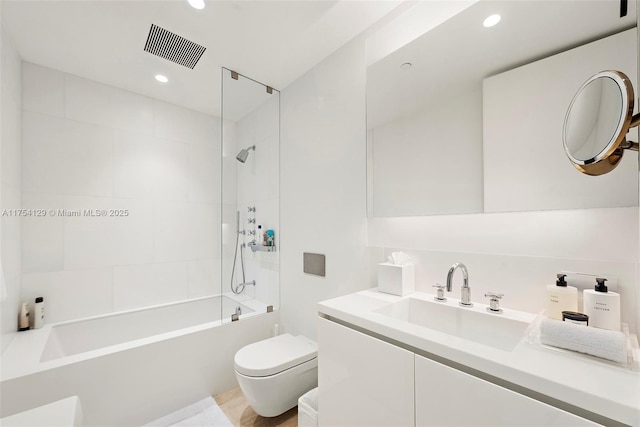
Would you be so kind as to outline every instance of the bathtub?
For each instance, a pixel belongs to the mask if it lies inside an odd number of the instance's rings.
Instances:
[[[233,357],[236,351],[245,345],[269,337],[278,317],[278,312],[266,313],[266,306],[254,300],[239,302],[223,295],[47,325],[41,329],[18,333],[2,355],[0,375],[0,418],[76,394],[82,403],[85,425],[108,426],[140,425],[208,396],[228,390],[236,386],[233,368]],[[239,306],[242,313],[238,322],[229,321]]]

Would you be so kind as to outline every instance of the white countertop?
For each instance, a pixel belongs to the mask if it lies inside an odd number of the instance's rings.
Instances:
[[[418,299],[433,300],[434,295],[418,292],[402,297],[381,293],[372,289],[320,302],[318,306],[319,313],[339,320],[414,348],[455,362],[580,408],[629,425],[640,426],[640,373],[616,364],[585,355],[532,343],[524,337],[512,351],[505,351],[413,324],[374,312],[374,310],[410,297]],[[537,315],[503,309],[507,315],[533,318]],[[477,308],[484,310],[487,305],[475,304]],[[449,303],[457,304],[457,300],[449,297]]]

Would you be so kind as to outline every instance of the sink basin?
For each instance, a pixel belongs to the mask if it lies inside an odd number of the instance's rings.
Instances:
[[[410,298],[388,305],[376,310],[374,312],[399,320],[492,347],[506,351],[511,351],[523,337],[530,322],[527,316],[518,317],[505,314],[496,314],[487,312],[483,306],[479,307],[466,308],[460,307],[453,302],[439,302],[414,298]]]

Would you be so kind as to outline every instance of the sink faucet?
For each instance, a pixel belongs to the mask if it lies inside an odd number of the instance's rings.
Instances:
[[[452,280],[455,270],[459,268],[462,272],[463,276],[463,285],[461,289],[461,301],[459,302],[460,306],[467,307],[473,306],[473,304],[470,300],[470,289],[468,281],[468,272],[466,267],[463,263],[459,263],[459,262],[452,265],[449,270],[447,276],[446,285],[448,293],[452,291]]]

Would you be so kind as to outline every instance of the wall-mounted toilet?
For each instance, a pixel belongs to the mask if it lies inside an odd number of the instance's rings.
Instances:
[[[287,333],[245,346],[236,353],[234,360],[235,373],[241,389],[249,404],[257,414],[266,417],[273,417],[279,415],[296,406],[299,397],[317,386],[317,343],[301,335],[295,336]]]

